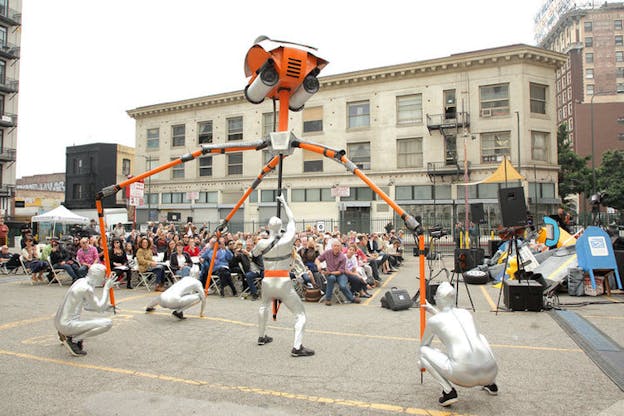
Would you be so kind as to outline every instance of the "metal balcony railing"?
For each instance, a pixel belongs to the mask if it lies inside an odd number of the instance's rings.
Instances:
[[[0,79],[0,92],[9,93],[14,93],[18,92],[19,88],[19,81],[8,78],[6,78],[3,83]]]
[[[0,44],[0,57],[2,57],[10,59],[18,59],[20,56],[20,47],[17,45],[12,44],[8,42],[3,43],[5,44]]]
[[[21,11],[18,11],[11,8],[0,7],[0,22],[4,23],[10,26],[20,26],[22,19],[22,15]]]
[[[453,175],[458,176],[464,173],[464,160],[458,160],[450,163],[448,162],[427,162],[427,173],[430,177],[433,176],[451,176]],[[470,161],[468,161],[468,174],[470,174],[470,168],[471,166]]]
[[[8,185],[4,184],[6,185],[0,185],[0,197],[11,197],[15,196],[15,189],[16,189],[15,185]]]
[[[447,130],[456,128],[460,128],[469,127],[470,123],[470,114],[467,112],[450,112],[448,113],[431,115],[427,114],[427,128],[430,130],[434,130],[438,129],[443,130]]]
[[[0,148],[0,161],[4,162],[11,161],[16,161],[16,149],[12,148],[8,148],[4,147],[5,148]]]

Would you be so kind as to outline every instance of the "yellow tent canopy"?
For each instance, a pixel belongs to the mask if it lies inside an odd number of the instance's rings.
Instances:
[[[505,157],[503,161],[499,166],[493,174],[481,181],[481,183],[496,183],[515,180],[523,180],[525,179],[512,165],[510,161]]]

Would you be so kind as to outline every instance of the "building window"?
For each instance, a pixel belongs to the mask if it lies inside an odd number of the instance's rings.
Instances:
[[[130,175],[131,173],[131,163],[130,159],[124,159],[126,158],[122,159],[122,175],[126,176],[126,177]]]
[[[243,139],[243,116],[227,118],[227,135],[228,141],[241,140]]]
[[[620,35],[616,35],[615,38],[615,45],[618,46],[623,46],[624,44],[624,36]]]
[[[587,32],[591,32],[592,30],[592,22],[590,21],[585,21],[584,24],[584,31]]]
[[[335,198],[331,196],[331,188],[312,188],[310,189],[293,189],[291,192],[291,202],[328,202],[335,201]]]
[[[592,47],[593,45],[593,38],[591,37],[585,37],[585,47]]]
[[[323,106],[316,107],[304,108],[303,113],[303,133],[314,133],[323,131]]]
[[[198,144],[208,144],[213,142],[213,125],[212,121],[204,121],[198,123]]]
[[[347,151],[348,157],[359,169],[364,170],[369,170],[371,167],[370,146],[370,142],[364,142],[362,143],[351,143],[347,144]]]
[[[616,70],[616,77],[620,78],[624,78],[624,67],[617,67]]]
[[[423,166],[423,138],[410,138],[406,139],[397,139],[397,168],[417,168]]]
[[[303,172],[323,172],[323,156],[319,154],[312,152],[305,151],[303,154]]]
[[[587,68],[586,70],[585,77],[588,79],[593,79],[594,77],[594,73],[593,68]]]
[[[260,194],[261,200],[261,202],[276,202],[277,192],[277,190],[261,190]],[[283,188],[282,193],[282,194],[286,200],[287,198],[287,190]]]
[[[370,105],[368,101],[360,101],[360,102],[347,103],[348,111],[348,129],[367,127],[370,125]]]
[[[481,116],[483,117],[500,116],[509,115],[509,84],[499,84],[480,87],[480,102]]]
[[[243,153],[232,153],[227,155],[228,157],[228,175],[242,175],[243,171]]]
[[[72,191],[72,195],[73,199],[83,199],[83,189],[82,184],[73,184]]]
[[[510,131],[500,131],[502,132],[486,133],[481,134],[481,147],[482,163],[496,163],[502,161],[505,156],[510,157],[511,153]]]
[[[351,187],[350,190],[350,197],[341,197],[341,201],[371,201],[376,200],[376,196],[373,192],[369,187]]]
[[[413,94],[415,95],[400,96],[396,98],[397,104],[397,125],[407,124],[422,123],[423,119],[422,106],[422,94]]]
[[[276,124],[277,126],[277,120],[279,120],[279,112],[263,113],[262,137],[268,137],[271,132],[277,131]]]
[[[624,93],[624,83],[617,83],[616,86],[616,93],[620,94],[623,93]]]
[[[212,192],[201,192],[199,193],[199,197],[197,201],[197,203],[205,203],[216,204],[218,200],[218,192],[214,191],[210,191]]]
[[[589,64],[594,62],[594,54],[590,52],[585,54],[585,62]]]
[[[533,83],[530,83],[530,107],[531,113],[546,114],[546,92],[547,86]]]
[[[617,61],[619,63],[624,62],[624,51],[616,51],[615,53],[616,63]]]
[[[153,149],[158,149],[159,147],[159,128],[153,128],[151,129],[147,129],[147,141],[146,146],[148,150]]]
[[[589,95],[593,95],[594,93],[594,86],[593,84],[590,84],[586,85],[586,94]]]
[[[199,176],[201,177],[212,176],[212,156],[208,155],[209,156],[203,156],[198,159],[199,161]]]
[[[76,159],[73,159],[72,167],[74,175],[75,174],[80,174],[82,170],[83,166],[83,160],[79,158],[74,158]]]
[[[187,198],[187,194],[184,192],[175,192],[173,193],[163,193],[162,196],[162,204],[177,204],[188,203],[192,202]]]
[[[153,193],[151,194],[145,194],[144,200],[145,200],[147,204],[152,205],[156,205],[158,204],[158,200],[159,194],[157,193]]]
[[[622,20],[615,20],[614,23],[614,29],[617,30],[622,30]]]
[[[549,134],[544,132],[532,131],[531,133],[532,155],[532,159],[540,161],[549,162],[550,146],[549,140],[550,142]]]
[[[172,166],[171,171],[171,178],[174,179],[179,179],[184,178],[184,163],[182,163]],[[171,161],[177,160],[177,158],[172,158]]]
[[[176,126],[172,126],[172,147],[177,147],[184,146],[185,144],[185,125],[174,125]]]

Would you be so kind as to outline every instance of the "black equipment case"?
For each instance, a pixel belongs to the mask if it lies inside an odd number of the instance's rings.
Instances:
[[[381,299],[382,308],[383,307],[396,311],[408,309],[414,304],[408,293],[406,289],[399,289],[395,287],[392,287],[391,290],[387,291]]]

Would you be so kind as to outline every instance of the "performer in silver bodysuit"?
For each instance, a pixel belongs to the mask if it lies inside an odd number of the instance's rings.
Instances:
[[[303,346],[302,342],[306,320],[305,310],[302,301],[295,291],[289,275],[296,226],[292,211],[286,203],[284,197],[280,195],[277,200],[283,207],[289,221],[285,232],[281,234],[282,221],[276,217],[271,217],[268,224],[269,238],[259,240],[252,250],[252,255],[256,257],[262,255],[264,262],[264,275],[261,292],[262,302],[259,309],[259,332],[258,345],[269,343],[274,339],[266,335],[266,327],[271,301],[274,299],[281,300],[295,316],[295,323],[294,327],[295,333],[293,347],[291,351],[292,356],[297,357],[314,355],[314,351]]]
[[[92,337],[108,331],[112,326],[112,319],[104,318],[81,320],[81,313],[83,308],[90,311],[103,312],[114,308],[108,304],[109,296],[109,291],[117,277],[107,278],[103,288],[102,298],[98,299],[93,290],[104,282],[106,274],[106,266],[96,263],[90,267],[85,278],[77,280],[69,289],[65,296],[63,301],[58,310],[55,319],[55,325],[58,332],[59,338],[68,349],[73,356],[87,355],[83,348],[83,340],[88,337]]]
[[[443,388],[443,395],[439,399],[439,403],[443,406],[449,406],[457,401],[457,392],[451,383],[465,387],[482,386],[490,395],[496,395],[498,390],[495,380],[497,373],[497,364],[486,338],[478,332],[472,316],[469,311],[454,307],[455,290],[448,282],[444,282],[438,287],[435,297],[436,303],[440,310],[427,303],[424,308],[433,315],[428,318],[420,349],[419,368],[425,368]],[[447,354],[430,346],[436,335],[446,348]]]
[[[164,308],[173,309],[172,314],[179,319],[186,319],[183,314],[183,311],[201,302],[202,304],[200,316],[203,315],[206,300],[206,296],[201,282],[196,277],[191,275],[183,278],[174,284],[165,291],[151,301],[146,308],[146,312],[151,312],[155,310],[155,306],[159,305]]]

